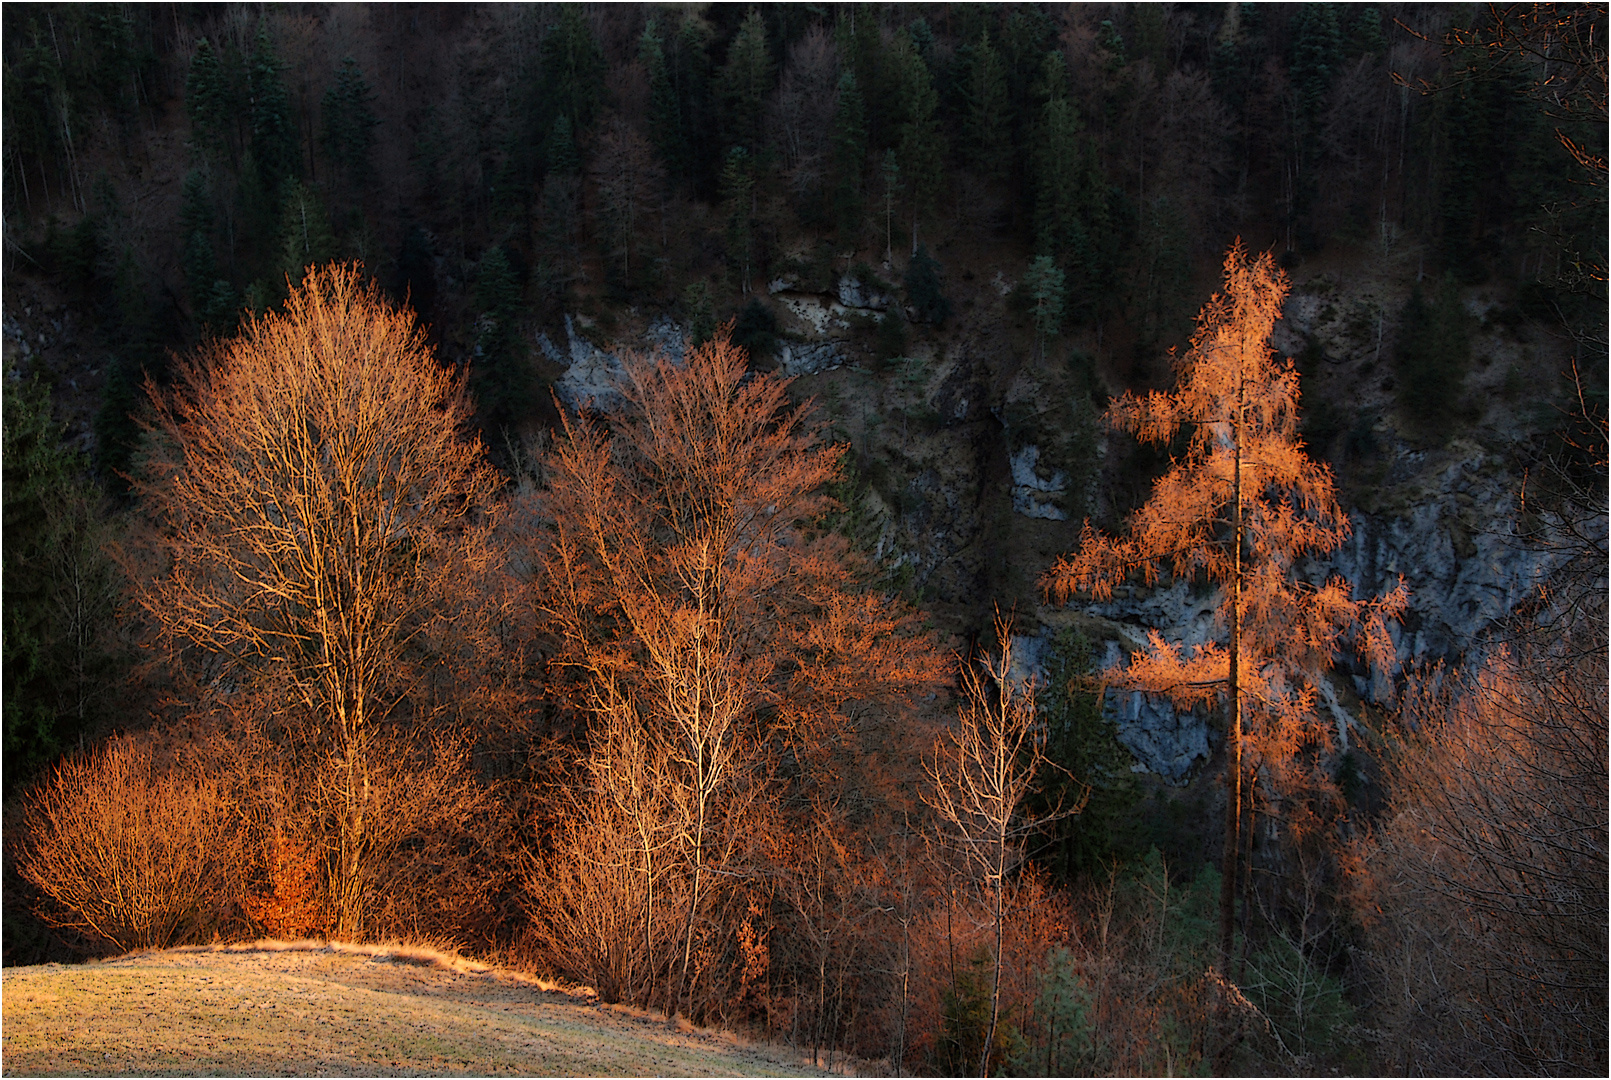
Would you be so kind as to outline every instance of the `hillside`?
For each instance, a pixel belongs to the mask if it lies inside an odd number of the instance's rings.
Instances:
[[[416,950],[262,942],[223,949],[185,948],[131,955],[82,966],[7,967],[3,973],[5,1075],[574,1075],[791,1076],[820,1075],[778,1048],[755,1046],[733,1036],[676,1026],[529,978]]]

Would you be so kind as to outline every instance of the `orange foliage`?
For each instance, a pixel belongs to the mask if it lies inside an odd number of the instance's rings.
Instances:
[[[1401,614],[1407,597],[1402,586],[1377,600],[1354,600],[1347,582],[1334,578],[1318,588],[1295,578],[1299,559],[1334,551],[1349,535],[1349,522],[1337,503],[1330,469],[1308,458],[1298,434],[1298,376],[1290,361],[1279,360],[1267,343],[1289,287],[1268,254],[1250,260],[1238,240],[1226,256],[1223,289],[1201,311],[1189,351],[1177,361],[1175,391],[1121,396],[1108,408],[1108,422],[1148,442],[1168,444],[1186,429],[1187,447],[1154,486],[1151,499],[1130,518],[1127,536],[1109,538],[1085,523],[1077,551],[1058,560],[1042,580],[1043,589],[1059,603],[1081,593],[1104,600],[1132,573],[1151,587],[1168,571],[1178,578],[1203,578],[1222,587],[1215,621],[1228,632],[1225,646],[1211,640],[1186,653],[1154,632],[1126,669],[1109,673],[1115,685],[1167,695],[1180,708],[1227,700],[1230,804],[1227,816],[1221,947],[1229,953],[1244,746],[1279,775],[1305,745],[1328,743],[1328,730],[1313,720],[1315,688],[1346,634],[1354,631],[1360,651],[1384,669],[1396,660],[1384,620]]]
[[[270,890],[267,894],[249,893],[243,897],[242,903],[247,915],[271,936],[288,940],[304,937],[320,927],[321,903],[317,893],[318,849],[286,836],[283,829],[276,829],[267,853],[267,866]]]
[[[374,740],[378,724],[476,714],[479,684],[466,666],[495,651],[488,635],[498,609],[498,554],[491,541],[491,500],[498,484],[477,443],[466,435],[472,411],[462,377],[437,362],[410,312],[389,304],[355,266],[312,271],[279,311],[253,318],[239,335],[177,362],[172,387],[147,386],[153,405],[149,459],[134,484],[153,523],[123,554],[137,601],[176,668],[190,668],[202,683],[274,687],[285,697],[283,719],[296,731],[300,752],[331,767],[329,818],[336,823],[327,868],[335,934],[354,937],[364,931],[366,882],[387,823],[380,814]],[[459,676],[446,694],[440,684],[445,669]]]
[[[791,406],[785,378],[747,372],[746,357],[724,330],[678,363],[661,356],[624,358],[623,410],[604,418],[570,418],[544,467],[548,487],[535,495],[537,603],[552,639],[551,690],[589,730],[591,743],[581,771],[594,779],[582,816],[608,826],[630,871],[597,869],[628,934],[655,955],[609,966],[630,994],[661,984],[670,1010],[685,1006],[700,975],[694,946],[716,929],[725,942],[741,922],[731,873],[742,860],[765,859],[761,810],[787,781],[854,788],[862,760],[857,731],[936,679],[942,666],[911,613],[893,598],[865,589],[847,543],[818,524],[836,506],[824,489],[837,473],[843,449],[823,444],[809,405]],[[565,905],[537,904],[537,915],[586,928],[586,881],[567,882]],[[676,920],[677,957],[664,956],[667,916]],[[553,926],[537,937],[576,952]],[[660,902],[674,892],[684,908],[669,914]],[[728,948],[720,962],[746,963]]]

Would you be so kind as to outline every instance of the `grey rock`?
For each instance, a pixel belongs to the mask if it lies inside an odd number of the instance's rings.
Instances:
[[[839,279],[837,289],[839,301],[844,307],[867,310],[884,311],[890,306],[891,298],[888,294],[877,291],[865,285],[854,277],[847,275]]]
[[[1060,470],[1052,470],[1050,477],[1042,477],[1039,465],[1039,447],[1030,443],[1009,457],[1013,481],[1012,502],[1014,511],[1027,517],[1054,520],[1067,520],[1067,513],[1055,504],[1055,500],[1067,493],[1068,475]]]
[[[779,368],[787,376],[811,375],[840,368],[845,362],[845,358],[839,346],[831,341],[814,344],[782,343],[779,355]]]

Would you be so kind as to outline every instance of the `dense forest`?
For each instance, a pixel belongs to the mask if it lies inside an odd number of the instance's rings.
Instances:
[[[4,964],[259,936],[446,943],[652,1010],[765,1034],[825,1066],[892,1074],[1607,1073],[1606,7],[1600,4],[4,5],[4,17]]]

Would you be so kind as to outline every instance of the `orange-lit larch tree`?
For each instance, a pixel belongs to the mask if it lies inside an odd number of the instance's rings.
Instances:
[[[376,819],[378,790],[391,785],[371,757],[378,724],[432,710],[429,685],[451,650],[464,651],[482,605],[467,596],[498,562],[489,538],[496,479],[467,430],[473,412],[462,377],[438,363],[411,313],[387,302],[355,266],[312,271],[279,311],[251,320],[239,335],[177,362],[172,387],[151,386],[150,456],[135,482],[151,527],[124,552],[138,603],[178,667],[204,668],[204,678],[282,698],[281,712],[301,733],[294,743],[323,762],[318,786],[329,790],[324,862],[332,933],[347,937],[362,935],[374,861],[391,822]]]
[[[1168,445],[1184,431],[1187,447],[1154,485],[1151,499],[1129,519],[1128,536],[1110,538],[1085,523],[1077,550],[1058,560],[1042,579],[1043,589],[1060,604],[1079,594],[1105,601],[1132,574],[1151,587],[1167,572],[1178,578],[1205,579],[1221,588],[1216,621],[1226,636],[1184,652],[1154,630],[1125,670],[1110,673],[1115,685],[1165,695],[1179,708],[1226,701],[1227,789],[1221,907],[1221,958],[1228,963],[1232,948],[1244,775],[1249,764],[1287,765],[1303,746],[1326,742],[1326,728],[1315,721],[1316,686],[1349,633],[1369,660],[1385,669],[1395,658],[1384,620],[1403,611],[1403,585],[1386,597],[1360,602],[1340,577],[1315,587],[1294,576],[1300,557],[1333,551],[1348,537],[1350,526],[1336,499],[1331,471],[1308,457],[1298,433],[1298,376],[1291,363],[1277,358],[1267,343],[1289,285],[1268,254],[1249,259],[1239,240],[1224,260],[1224,288],[1202,308],[1189,351],[1177,361],[1175,391],[1121,396],[1109,406],[1107,421],[1143,441]]]
[[[646,999],[657,984],[669,1010],[698,1010],[689,995],[696,950],[713,925],[713,880],[729,880],[760,795],[779,793],[777,785],[827,781],[855,752],[855,729],[869,712],[940,676],[941,664],[908,610],[894,598],[864,587],[845,541],[819,524],[836,505],[826,493],[844,451],[821,442],[810,404],[791,406],[785,378],[748,371],[745,352],[730,342],[730,326],[677,362],[662,356],[625,356],[620,388],[626,407],[605,417],[570,418],[542,470],[548,481],[537,497],[536,588],[554,646],[552,689],[591,730],[590,754],[608,756],[620,740],[604,736],[625,726],[654,763],[652,803],[669,815],[678,883],[663,879],[672,867],[651,868],[654,826],[628,827],[640,888],[683,897],[673,954],[651,959],[632,994]],[[658,904],[644,894],[633,904],[648,920]],[[634,932],[651,946],[662,939],[644,926]],[[595,760],[587,771],[621,770]]]

